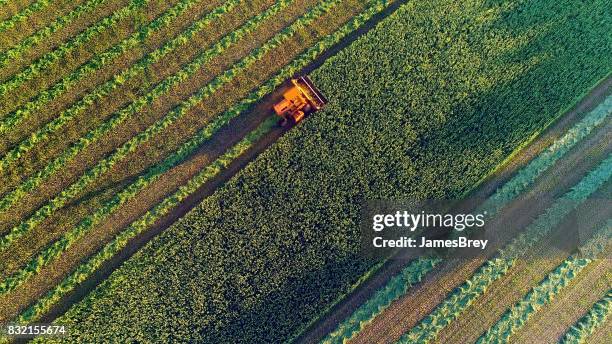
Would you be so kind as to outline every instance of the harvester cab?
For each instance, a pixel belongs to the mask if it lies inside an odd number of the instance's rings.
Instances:
[[[315,112],[323,107],[327,102],[327,100],[307,76],[301,76],[291,80],[292,85],[288,90],[283,93],[283,99],[274,105],[274,110],[277,115],[281,117],[279,124],[283,126],[297,123],[303,119],[308,114]]]

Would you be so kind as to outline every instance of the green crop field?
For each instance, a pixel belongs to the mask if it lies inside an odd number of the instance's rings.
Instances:
[[[0,1],[0,52],[0,324],[52,322],[69,326],[67,337],[38,337],[40,342],[140,342],[271,343],[292,341],[355,342],[507,342],[552,322],[564,302],[590,285],[549,336],[572,343],[603,336],[612,281],[593,278],[599,270],[609,275],[610,265],[571,253],[543,264],[522,259],[545,245],[549,236],[590,197],[608,198],[610,173],[609,124],[612,102],[607,86],[612,66],[612,21],[606,1],[531,1],[252,0],[76,0]],[[440,257],[421,257],[408,261],[391,276],[379,281],[389,263],[360,255],[361,205],[373,199],[462,199],[491,183],[495,185],[479,207],[493,216],[545,190],[551,200],[541,201],[504,247],[485,258],[458,267]],[[280,128],[271,109],[292,77],[306,73],[330,102],[295,126]],[[484,309],[490,311],[477,326],[470,326]],[[607,245],[606,226],[603,239],[589,241]]]

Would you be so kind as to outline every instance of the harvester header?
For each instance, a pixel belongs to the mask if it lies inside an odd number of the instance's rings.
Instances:
[[[292,85],[288,90],[283,93],[283,99],[274,105],[274,110],[277,115],[281,117],[280,125],[283,126],[289,123],[297,123],[303,119],[306,115],[317,111],[323,107],[327,102],[327,100],[307,76],[301,76],[290,80]]]

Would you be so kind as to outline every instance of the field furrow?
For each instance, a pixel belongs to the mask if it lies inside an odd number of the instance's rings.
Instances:
[[[301,29],[334,7],[340,0],[326,0],[311,9],[303,16],[277,34],[263,45],[212,81],[198,92],[175,108],[171,113],[127,142],[114,153],[101,161],[92,169],[45,206],[37,211],[33,216],[19,226],[15,228],[0,241],[0,248],[6,248],[10,243],[26,233],[52,213],[61,207],[84,188],[119,161],[135,150],[138,145],[146,141],[151,137],[165,129],[187,112],[191,108],[212,95],[215,91],[249,66],[258,61],[268,52],[281,45],[283,41],[293,36]],[[91,215],[82,220],[76,227],[68,232],[61,238],[45,249],[18,272],[7,278],[0,285],[0,296],[14,289],[26,280],[39,271],[47,264],[69,248],[71,244],[82,237],[89,230],[159,177],[186,157],[182,151],[167,158],[160,166],[154,166]],[[189,73],[201,67],[210,57],[218,52],[219,47],[214,47],[203,54],[184,70],[183,75],[177,76],[176,81],[183,81]],[[169,85],[159,86],[158,92],[164,91]],[[264,13],[254,18],[267,18],[268,14]],[[227,43],[221,43],[223,47]]]
[[[235,74],[232,78],[235,82],[225,83],[214,93],[219,96],[209,97],[208,101],[200,103],[179,115],[179,121],[150,137],[144,145],[138,145],[136,150],[129,153],[127,157],[138,157],[138,159],[124,158],[96,179],[92,179],[89,187],[78,194],[62,209],[60,208],[27,235],[16,241],[10,250],[3,251],[2,268],[3,273],[13,272],[45,246],[57,239],[70,228],[76,226],[80,220],[98,209],[124,187],[135,181],[138,176],[147,173],[150,167],[161,163],[210,120],[247,94],[259,79],[253,79],[249,76],[252,70],[262,70],[254,63],[242,73]],[[138,116],[132,116],[125,124],[110,132],[96,145],[91,145],[71,163],[64,166],[63,173],[56,173],[36,193],[32,193],[23,199],[20,207],[11,208],[6,214],[9,219],[14,216],[14,210],[21,210],[27,207],[26,202],[41,201],[43,206],[46,202],[45,197],[52,198],[62,191],[80,178],[99,162],[116,153],[117,148],[125,145],[136,136],[142,141],[142,132],[164,120],[169,113],[176,114],[177,106],[186,102],[220,76],[234,67],[236,63],[251,55],[254,51],[313,6],[318,1],[314,0],[303,1],[296,0],[293,5],[276,14],[268,22],[243,38],[242,44],[235,44],[208,64],[206,68],[195,71],[195,75],[178,84],[152,105],[141,111]],[[248,8],[237,8],[245,21],[250,20]],[[189,130],[183,130],[177,127],[184,120],[188,121]],[[267,64],[272,73],[283,65]],[[269,0],[258,3],[264,9],[273,3]],[[5,255],[11,251],[18,251],[17,255]],[[198,50],[195,57],[201,56],[204,51]],[[147,208],[147,201],[141,201],[142,206]],[[268,60],[272,55],[271,51],[264,59]],[[223,103],[216,102],[222,96]],[[232,34],[232,28],[226,35]],[[245,83],[246,79],[254,83]],[[159,139],[163,144],[156,144]]]
[[[459,2],[447,0],[0,0],[0,344],[30,340],[36,343],[135,342],[383,344],[394,343],[607,343],[612,334],[609,324],[612,222],[609,201],[612,190],[612,43],[609,0],[472,0]],[[455,229],[435,231],[437,240],[395,250],[393,256],[371,257],[362,231],[379,231],[380,216],[385,227],[425,230],[439,220]],[[364,218],[364,205],[376,200],[443,200],[442,208],[404,215],[404,225],[390,225],[386,215]],[[464,257],[465,236],[481,239],[477,256]],[[45,331],[46,324],[67,325],[68,333],[56,337]]]
[[[539,311],[550,304],[553,299],[576,279],[582,271],[595,261],[595,257],[600,257],[603,252],[609,253],[610,238],[612,238],[612,220],[608,220],[602,229],[582,247],[580,254],[570,256],[545,277],[540,283],[535,286],[520,300],[506,311],[497,322],[475,342],[479,344],[486,343],[506,343],[518,331]]]
[[[0,250],[4,249],[13,241],[41,222],[56,210],[64,206],[67,202],[78,194],[93,181],[112,167],[143,143],[172,124],[191,108],[208,97],[225,83],[230,81],[235,75],[259,59],[268,51],[272,49],[284,39],[293,35],[297,26],[304,25],[300,21],[295,26],[291,27],[239,62],[232,68],[216,78],[197,94],[182,103],[166,116],[128,141],[108,157],[99,162],[76,182],[63,191],[46,205],[36,211],[34,215],[17,227],[13,228],[7,235],[0,240]],[[244,26],[209,48],[179,72],[158,85],[150,92],[136,100],[126,108],[114,116],[98,130],[85,137],[75,149],[68,152],[70,158],[76,156],[85,144],[104,134],[118,125],[128,117],[137,113],[145,106],[150,104],[156,99],[176,85],[184,81],[214,58],[224,52],[226,48],[240,40],[242,36],[252,30],[292,1],[279,1],[278,5],[256,16]],[[314,12],[315,14],[303,20],[307,22],[320,13]],[[61,164],[56,165],[60,167],[66,162],[64,158]]]
[[[29,49],[39,44],[45,39],[56,32],[62,29],[73,21],[88,13],[93,11],[109,0],[88,0],[70,12],[56,19],[46,27],[38,31],[34,34],[24,39],[13,46],[0,53],[0,67],[6,66],[9,62],[17,60]],[[4,84],[0,89],[0,95],[4,95],[9,89]]]
[[[245,10],[236,10],[237,1],[233,0],[226,3],[221,1],[212,2],[198,2],[192,10],[186,11],[178,18],[182,25],[157,32],[145,43],[146,47],[138,47],[127,52],[104,68],[84,76],[75,84],[70,92],[61,91],[57,99],[43,100],[44,106],[33,104],[38,110],[31,112],[25,107],[26,119],[16,129],[6,133],[4,145],[9,150],[2,156],[3,176],[7,184],[0,187],[0,191],[5,195],[46,166],[81,138],[110,119],[113,113],[118,112],[143,95],[149,92],[159,83],[175,74],[195,58],[205,49],[241,25],[251,17],[244,11],[253,10],[263,10],[262,6],[270,5],[271,1],[258,0]]]
[[[596,263],[591,268],[587,268],[581,275],[577,277],[576,283],[570,288],[566,288],[552,301],[550,305],[542,309],[514,336],[510,339],[510,343],[523,343],[530,340],[534,342],[547,343],[551,343],[556,342],[564,336],[565,332],[578,322],[609,289],[612,284],[612,267],[609,260],[603,259]]]
[[[601,228],[607,218],[601,207],[595,207],[589,201],[572,213],[546,237],[541,240],[530,250],[529,254],[517,261],[504,277],[497,280],[488,287],[485,293],[475,300],[473,304],[441,331],[434,342],[457,343],[474,342],[503,316],[507,309],[519,302],[529,291],[566,260],[568,256],[574,251],[576,243],[568,239],[569,233],[573,233],[576,228],[576,223],[571,219],[581,213],[588,214],[591,218],[588,224],[581,222],[580,226],[583,230],[593,231]],[[609,193],[612,184],[608,182],[606,186],[601,188],[593,197],[598,197]],[[590,266],[586,268],[587,273],[594,267]]]
[[[524,231],[507,246],[501,250],[497,257],[488,261],[480,267],[478,271],[452,293],[431,313],[416,326],[401,337],[399,342],[403,343],[422,342],[428,342],[436,337],[440,331],[455,319],[488,289],[490,285],[502,277],[512,268],[519,258],[525,255],[531,247],[546,235],[568,214],[572,211],[583,201],[607,181],[612,173],[612,157],[607,157],[596,169],[592,171],[575,186],[572,190],[558,200],[532,223]]]
[[[22,22],[26,20],[35,13],[42,10],[47,7],[55,1],[52,0],[38,0],[28,5],[18,13],[5,20],[0,21],[0,34],[14,27],[18,23]]]
[[[609,290],[602,299],[597,301],[573,326],[569,328],[567,332],[560,339],[559,343],[569,344],[572,343],[583,343],[587,342],[587,338],[595,332],[598,328],[606,325],[606,321],[612,308],[612,290]],[[606,341],[602,341],[603,344]]]
[[[321,22],[317,24],[323,32],[330,29],[330,35],[317,42],[309,43],[305,40],[302,44],[314,44],[314,46],[296,58],[261,87],[249,94],[246,98],[219,117],[214,118],[213,122],[206,126],[194,137],[183,145],[178,151],[168,158],[163,164],[151,169],[151,171],[158,171],[190,155],[204,142],[210,139],[210,137],[230,120],[246,110],[252,104],[265,95],[271,92],[287,78],[321,54],[331,46],[356,29],[375,14],[379,12],[386,7],[388,1],[380,1],[363,13],[350,21],[337,31],[333,31],[334,27],[328,25],[335,20],[347,21],[336,14],[333,21],[327,21],[327,26]],[[154,220],[178,205],[174,196],[166,200],[162,197],[164,213],[156,209]],[[306,15],[305,18],[314,18],[313,13],[322,13],[320,9],[329,8],[327,3],[324,2]],[[179,186],[179,194],[182,199],[196,190],[194,186],[187,189]],[[194,181],[189,182],[200,169],[206,168],[207,164],[197,169],[190,168],[192,175],[185,181],[193,186]],[[349,2],[342,10],[346,17],[351,14],[345,8],[356,7],[354,2]],[[304,29],[300,21],[296,27]],[[62,289],[54,291],[63,293],[67,290]],[[151,212],[144,218],[150,220]],[[286,33],[286,29],[279,34]],[[140,231],[146,229],[141,226]],[[272,63],[270,68],[275,68]],[[272,57],[269,54],[266,58]],[[328,16],[333,15],[328,12]],[[198,185],[204,182],[200,181]],[[121,249],[116,247],[113,249]]]
[[[65,77],[51,88],[37,94],[35,98],[4,117],[0,122],[0,134],[13,129],[20,122],[38,110],[48,102],[58,97],[65,92],[69,91],[73,85],[83,78],[104,67],[129,50],[134,48],[140,44],[155,32],[162,29],[167,26],[171,25],[173,20],[182,13],[198,3],[196,0],[183,0],[147,25],[140,30],[103,53],[95,56],[94,58],[78,68],[77,70]],[[153,61],[143,67],[142,63],[138,63],[139,69],[135,70],[130,73],[126,71],[113,78],[113,86],[105,87],[111,89],[124,82],[137,72],[143,70],[145,66],[150,65]],[[5,169],[7,163],[4,159],[10,160],[11,153],[9,151],[0,164],[0,171]],[[39,133],[44,130],[40,130],[25,141],[38,141],[42,139]],[[11,151],[24,152],[26,148],[24,147],[25,143],[21,143]],[[105,89],[101,87],[93,91],[101,92],[98,90]],[[52,127],[56,130],[57,126]]]
[[[58,18],[55,22],[27,38],[14,47],[0,53],[0,67],[11,67],[2,69],[4,79],[0,85],[0,96],[5,97],[11,92],[18,89],[23,90],[20,86],[44,73],[49,74],[51,67],[58,63],[64,63],[67,58],[75,55],[75,51],[84,52],[96,51],[93,49],[87,49],[86,45],[93,39],[103,34],[116,25],[127,20],[142,11],[151,12],[150,15],[155,16],[157,11],[153,11],[148,6],[151,0],[133,0],[123,7],[76,34],[44,54],[15,74],[10,73],[24,63],[25,59],[21,56],[37,44],[47,41],[48,36],[61,29],[69,23],[105,4],[106,0],[89,0],[64,17]],[[95,11],[96,15],[104,12]],[[103,50],[105,45],[99,44]]]
[[[507,205],[522,193],[529,189],[544,172],[552,166],[577,144],[590,134],[594,130],[604,122],[612,112],[612,96],[609,96],[599,105],[585,116],[582,120],[572,127],[561,137],[553,142],[523,168],[519,170],[515,176],[496,190],[495,193],[485,200],[481,206],[479,211],[487,211],[490,216],[494,216],[502,208]],[[332,333],[324,339],[324,342],[341,342],[349,339],[356,335],[366,324],[372,321],[371,318],[357,329],[347,332]],[[392,298],[392,300],[397,299],[404,295],[399,294]],[[347,320],[340,325],[342,327],[347,326],[346,322],[351,320]]]
[[[6,154],[0,161],[0,171],[10,168],[16,160],[39,144],[54,132],[58,131],[70,122],[74,117],[83,112],[98,99],[105,96],[127,81],[153,64],[159,61],[170,52],[177,49],[200,31],[206,28],[213,20],[229,11],[239,3],[239,1],[231,1],[214,10],[196,22],[186,31],[162,47],[98,87],[74,105],[61,113],[57,117]],[[161,93],[155,90],[138,99],[134,104],[140,101],[139,105],[135,105],[129,110],[125,109],[118,113],[113,115],[110,120],[95,130],[89,132],[68,150],[63,153],[12,191],[5,195],[0,202],[0,212],[3,212],[27,192],[37,187],[49,176],[64,165],[68,160],[74,157],[87,146],[106,133],[119,125],[126,119],[128,115],[142,108],[147,103],[140,99],[152,101]],[[43,94],[43,101],[37,104],[32,102],[32,108],[21,113],[19,117],[26,116],[44,104],[47,97]],[[58,85],[58,90],[65,91],[65,85]],[[99,61],[108,61],[107,57],[100,57]],[[183,5],[194,1],[186,0]],[[179,6],[179,12],[184,9]],[[222,53],[221,48],[218,53]]]
[[[600,21],[603,2],[590,2],[588,16],[575,14],[569,2],[517,2],[501,10],[494,4],[484,10],[482,4],[461,3],[457,8],[450,2],[410,2],[309,74],[330,101],[325,109],[316,113],[284,136],[184,218],[150,241],[97,288],[94,295],[57,320],[71,325],[78,332],[73,338],[122,340],[136,334],[149,339],[139,330],[145,323],[156,330],[152,336],[172,333],[183,339],[192,319],[197,319],[203,330],[188,335],[191,340],[206,342],[275,342],[286,340],[346,292],[370,266],[356,254],[358,205],[363,198],[424,197],[458,196],[482,178],[497,163],[562,112],[608,72],[599,45],[584,42],[600,42],[601,36],[587,29],[572,37],[564,19],[572,15],[573,22],[588,27]],[[590,73],[574,73],[573,66],[588,57],[589,63],[581,63]],[[480,45],[475,37],[484,21],[483,38],[491,44]],[[168,315],[186,320],[184,324],[167,323]],[[533,90],[544,86],[556,88],[543,94]],[[121,316],[134,304],[140,311]],[[504,25],[509,21],[520,24],[522,30]],[[108,324],[124,330],[107,331]],[[438,30],[430,30],[432,22]],[[538,34],[545,27],[547,34]]]

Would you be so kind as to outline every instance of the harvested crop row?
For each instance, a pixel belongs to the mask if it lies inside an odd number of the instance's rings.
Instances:
[[[121,20],[133,15],[146,6],[152,0],[132,0],[129,5],[101,20],[97,23],[89,27],[68,41],[62,44],[52,51],[47,53],[38,59],[23,70],[0,84],[0,96],[4,95],[8,92],[18,87],[26,81],[32,79],[42,72],[53,63],[66,57],[70,52],[83,45],[102,32],[113,26]],[[64,17],[60,17],[51,25],[24,40],[18,45],[0,54],[0,67],[4,66],[11,61],[19,58],[24,52],[56,31],[60,29],[73,20],[86,13],[95,9],[107,0],[90,0],[84,4],[81,5]]]
[[[431,258],[419,258],[412,262],[397,275],[390,279],[389,282],[356,310],[346,319],[339,324],[337,328],[323,339],[321,343],[343,343],[349,340],[358,333],[378,315],[387,308],[395,300],[403,295],[413,286],[422,280],[424,276],[438,265],[441,259]]]
[[[33,14],[44,9],[54,1],[52,0],[37,0],[21,10],[20,12],[13,16],[8,19],[4,20],[0,22],[0,34],[5,31],[14,27],[18,23],[22,22],[26,20]]]
[[[44,140],[51,134],[59,130],[76,116],[84,111],[97,100],[105,96],[125,82],[165,56],[188,42],[190,38],[206,28],[213,20],[233,9],[240,1],[232,0],[214,10],[193,24],[189,29],[137,63],[105,83],[99,86],[70,108],[62,111],[57,118],[50,122],[6,154],[0,161],[0,171],[10,168],[22,155],[36,147],[38,143]],[[46,179],[93,142],[122,123],[129,117],[167,91],[171,85],[176,84],[177,79],[167,78],[166,84],[162,83],[158,87],[115,114],[99,127],[89,132],[72,146],[5,196],[0,201],[0,212],[4,212],[28,192],[40,185]],[[213,49],[217,49],[213,55],[210,48],[206,61],[223,52],[224,48],[218,42]],[[237,30],[234,35],[227,36],[226,40],[230,41],[240,39],[244,32]],[[193,70],[193,66],[185,67],[184,70]]]
[[[12,129],[23,120],[34,114],[37,110],[55,98],[68,91],[79,81],[96,71],[104,67],[129,50],[139,45],[153,34],[168,26],[181,14],[197,4],[200,0],[183,0],[141,29],[103,53],[96,56],[47,90],[40,92],[36,97],[0,120],[0,134]],[[99,96],[102,90],[112,89],[123,83],[136,73],[160,58],[154,55],[164,56],[164,53],[151,53],[152,57],[146,57],[127,71],[124,71],[105,84],[98,87],[92,92]],[[27,148],[27,142],[44,140],[44,134],[57,127],[51,125],[52,121],[17,146],[0,161],[0,171],[6,168],[6,164],[10,161],[11,152],[23,153]],[[109,86],[103,87],[113,81],[113,87]],[[145,59],[150,63],[144,64]],[[50,126],[52,129],[44,129]]]
[[[165,117],[131,139],[109,156],[101,161],[62,193],[36,212],[33,216],[15,228],[0,241],[0,249],[6,248],[13,241],[26,233],[63,205],[71,198],[122,159],[135,150],[138,146],[166,128],[182,116],[187,113],[189,109],[206,99],[222,86],[246,68],[259,60],[269,51],[281,45],[283,41],[289,38],[335,6],[341,0],[324,0],[310,10],[292,24],[278,33],[263,45],[244,58],[178,106]],[[87,231],[108,216],[121,205],[136,195],[143,189],[185,158],[180,154],[174,154],[168,158],[161,164],[150,169],[91,215],[81,221],[76,227],[46,249],[37,257],[32,260],[21,270],[0,283],[0,296],[14,289],[70,247],[70,245],[87,233]],[[216,48],[202,55],[203,59],[209,54],[215,54]]]
[[[208,181],[209,172],[203,172],[193,178],[173,195],[166,198],[120,234],[92,258],[78,267],[73,274],[68,277],[35,304],[22,313],[17,321],[22,322],[34,321],[48,310],[54,303],[88,277],[105,261],[113,256],[129,243],[130,239],[143,232],[154,223],[173,209],[184,199]],[[372,3],[370,7],[352,19],[336,31],[321,40],[286,66],[273,77],[238,103],[214,119],[212,123],[203,129],[188,142],[183,145],[177,153],[184,156],[190,155],[216,132],[234,118],[245,112],[252,105],[275,89],[289,77],[296,73],[342,39],[359,28],[373,16],[386,8],[391,2],[381,0]]]
[[[594,129],[602,124],[612,113],[612,95],[610,95],[600,104],[596,108],[592,110],[578,123],[559,139],[554,142],[534,159],[524,168],[523,168],[507,183],[480,207],[479,211],[484,211],[495,213],[505,205],[525,190],[527,185],[531,184],[545,171],[552,166],[568,152],[591,133]]]
[[[332,32],[366,7],[357,0],[347,0],[334,7],[336,14],[328,13],[272,51],[215,92],[214,96],[190,109],[181,119],[155,136],[97,179],[65,206],[27,234],[16,241],[6,250],[0,253],[0,280],[14,273],[48,245],[76,226],[80,220],[94,212],[124,187],[146,172],[150,167],[159,164],[210,122],[275,74],[280,69],[322,37]],[[28,211],[34,211],[79,178],[82,174],[125,142],[171,111],[175,105],[186,99],[241,59],[249,54],[317,4],[320,0],[297,0],[290,6],[198,72],[195,76],[176,87],[168,94],[108,135],[100,144],[91,146],[60,172],[55,174],[43,185],[22,200],[19,207],[12,207],[3,217],[4,223],[11,222],[7,229],[13,228]],[[186,182],[198,171],[247,133],[247,127],[254,127],[241,117],[238,132],[217,145],[208,143],[196,154],[166,173],[122,206],[75,244],[71,249],[16,291],[0,299],[0,304],[5,300],[15,306],[0,311],[0,319],[13,317],[26,306],[42,296],[81,262],[74,256],[80,256],[84,259],[96,252],[119,231]],[[228,29],[210,28],[219,31],[209,39],[208,33],[195,39],[213,43],[249,19],[251,14],[262,12],[275,2],[268,0],[257,0],[218,20]],[[206,43],[189,46],[187,57],[178,51],[175,57],[187,60],[199,53]],[[96,195],[83,200],[83,195]]]
[[[123,109],[115,114],[107,121],[97,128],[91,131],[23,185],[24,190],[30,190],[39,185],[48,177],[101,137],[116,128],[131,116],[136,114],[145,107],[199,70],[214,58],[220,55],[228,48],[237,42],[283,8],[290,4],[292,0],[282,0],[267,10],[254,17],[241,27],[229,34],[207,49],[179,71],[158,84],[153,90],[140,97]],[[38,218],[39,211],[33,217],[38,219],[27,227],[16,227],[6,236],[6,240],[0,240],[0,250],[49,216],[52,212],[61,207],[70,199],[76,195],[92,181],[130,153],[156,133],[167,127],[183,115],[187,109],[195,104],[187,100],[180,104],[185,110],[173,112],[127,142],[112,155],[99,163],[77,182],[66,189],[55,199],[50,202],[51,207],[39,214],[45,214]],[[225,74],[225,79],[220,78],[210,83],[208,87],[212,90],[218,88],[225,82],[229,81],[235,73],[243,68],[236,67]],[[0,204],[4,206],[6,198],[8,206],[12,205],[18,197],[22,197],[27,192],[21,192],[22,185],[4,198]],[[212,13],[206,19],[207,24],[216,14]],[[12,233],[20,233],[11,238]],[[0,207],[0,211],[7,208]]]
[[[612,290],[609,290],[603,298],[594,304],[592,308],[569,329],[558,343],[567,344],[579,344],[586,343],[589,336],[597,329],[605,323],[612,309]]]
[[[562,262],[555,270],[551,272],[536,286],[525,295],[522,299],[509,309],[504,314],[500,319],[477,340],[476,344],[493,343],[503,343],[508,342],[509,338],[517,331],[540,309],[548,305],[555,296],[564,288],[568,286],[571,281],[599,255],[605,250],[609,243],[610,237],[612,233],[612,221],[592,238],[587,243],[581,250],[580,256],[571,256]]]
[[[478,213],[486,211],[491,217],[502,208],[533,184],[540,175],[568,152],[573,147],[592,132],[592,130],[602,124],[607,117],[612,111],[612,96],[608,96],[603,102],[590,112],[578,123],[571,128],[561,137],[544,150],[526,166],[517,172],[515,176],[501,187],[479,207]],[[372,308],[366,305],[376,302],[372,299],[358,309],[348,318],[339,325],[337,329],[326,336],[323,342],[340,342],[348,340],[361,331],[361,329],[386,307],[378,306],[371,316],[364,319],[362,308]],[[408,291],[407,287],[403,293],[385,296],[386,306],[403,295]],[[406,269],[414,270],[413,263],[410,263]],[[373,298],[383,298],[378,292]],[[433,259],[429,264],[434,264],[438,261]],[[396,290],[388,286],[384,287],[388,290]],[[392,279],[389,283],[395,283]],[[357,327],[356,321],[360,322]],[[419,259],[418,264],[422,264]]]
[[[62,29],[80,17],[95,10],[99,6],[109,0],[88,0],[88,1],[78,6],[68,13],[56,19],[49,25],[37,31],[37,32],[21,41],[16,45],[1,53],[0,54],[0,67],[4,66],[12,60],[18,59],[24,52],[38,44],[54,33]],[[1,96],[5,92],[0,92]]]
[[[515,264],[517,259],[525,255],[529,249],[550,231],[568,214],[609,179],[612,174],[612,157],[608,157],[599,166],[580,181],[572,190],[556,201],[521,234],[499,252],[498,256],[486,262],[473,276],[460,286],[416,326],[401,337],[400,343],[428,342],[433,339],[445,326],[458,316],[473,303],[475,299],[484,293],[493,282],[503,277]]]
[[[607,36],[597,32],[597,26],[578,14],[572,25],[550,18],[553,12],[567,17],[567,11],[541,10],[536,18],[519,6],[513,21],[530,28],[553,27],[552,33],[564,39],[536,36],[521,40],[521,34],[498,24],[495,8],[465,2],[437,1],[429,2],[410,2],[310,74],[331,103],[288,133],[178,223],[161,234],[119,268],[83,307],[77,306],[58,322],[69,322],[75,338],[121,340],[137,334],[143,338],[189,338],[203,342],[278,342],[292,336],[346,292],[372,264],[359,259],[358,248],[359,201],[366,199],[405,197],[457,197],[553,118],[607,73],[609,60],[601,48],[607,44]],[[556,52],[522,70],[523,53],[534,57],[546,53],[553,42]],[[446,23],[438,34],[425,19]],[[535,87],[554,87],[547,95],[532,91]],[[587,29],[573,36],[567,30],[578,25]],[[586,61],[583,73],[575,73],[575,64]],[[195,321],[202,326],[198,333],[189,330]],[[602,19],[597,11],[589,11],[589,18]],[[485,41],[476,33],[483,32],[495,42]],[[181,323],[168,321],[169,317],[183,319]],[[556,1],[528,3],[554,5]],[[506,58],[509,46],[513,57]],[[469,40],[461,33],[470,31]],[[422,176],[437,176],[430,181]],[[151,332],[138,331],[146,326]],[[239,265],[234,258],[242,257]]]

